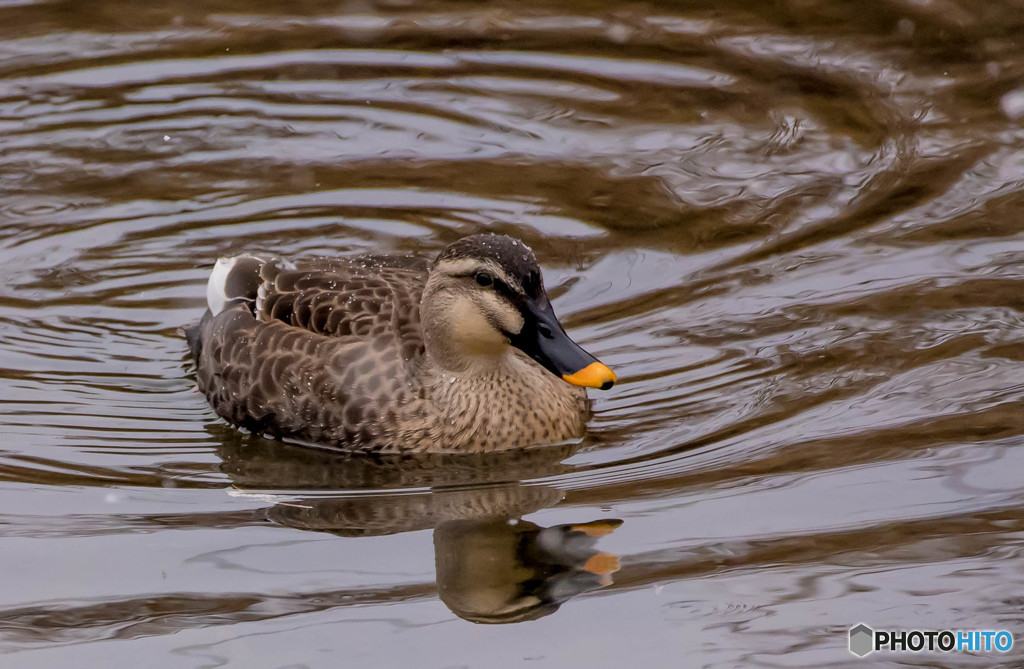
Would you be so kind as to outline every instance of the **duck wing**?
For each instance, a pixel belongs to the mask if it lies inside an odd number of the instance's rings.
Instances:
[[[419,312],[419,304],[427,274],[427,262],[423,259],[382,256],[364,256],[352,259],[313,259],[296,263],[269,260],[260,267],[260,282],[253,307],[255,318],[261,322],[279,321],[310,332],[336,338],[351,338],[365,341],[391,337],[406,361],[416,359],[423,351]]]
[[[207,289],[209,309],[198,326],[186,333],[196,362],[198,386],[220,417],[254,432],[355,449],[378,450],[387,443],[386,433],[390,412],[415,398],[419,391],[410,381],[424,350],[419,322],[419,302],[427,274],[428,262],[420,259],[370,256],[348,259],[313,259],[294,262],[249,256],[218,260]]]

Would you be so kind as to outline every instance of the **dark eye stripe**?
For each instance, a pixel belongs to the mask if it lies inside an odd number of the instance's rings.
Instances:
[[[515,290],[501,279],[485,272],[475,271],[474,272],[457,275],[458,278],[472,279],[480,285],[477,277],[482,274],[489,276],[492,280],[491,288],[500,295],[517,307],[527,298],[519,291]]]
[[[494,290],[518,308],[525,298],[520,292],[514,290],[502,280],[495,278],[493,286]]]

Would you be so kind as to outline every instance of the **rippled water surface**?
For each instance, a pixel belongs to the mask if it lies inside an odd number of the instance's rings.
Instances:
[[[663,666],[864,666],[845,650],[848,626],[1010,629],[1024,648],[1024,3],[1008,0],[705,2],[476,2],[403,0],[282,3],[0,0],[0,650],[4,667]],[[517,235],[537,250],[557,310],[575,338],[619,372],[620,383],[597,399],[590,434],[582,444],[484,459],[347,457],[240,435],[219,421],[196,391],[179,327],[200,318],[207,272],[217,256],[247,249],[284,254],[433,253],[461,235],[488,230]],[[990,667],[1006,656],[874,655],[878,663]]]

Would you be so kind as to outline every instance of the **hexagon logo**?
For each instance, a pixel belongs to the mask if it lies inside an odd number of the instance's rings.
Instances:
[[[849,630],[849,651],[858,657],[864,657],[874,651],[873,644],[874,630],[861,622]]]

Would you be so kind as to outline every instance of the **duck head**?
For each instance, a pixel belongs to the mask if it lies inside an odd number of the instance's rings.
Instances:
[[[507,236],[484,234],[462,238],[445,248],[433,263],[424,291],[420,309],[426,349],[443,367],[459,371],[474,363],[496,359],[505,354],[510,346],[519,349],[544,368],[572,385],[604,389],[610,388],[617,379],[614,373],[570,338],[557,318],[544,287],[540,268],[532,250],[520,241]]]

